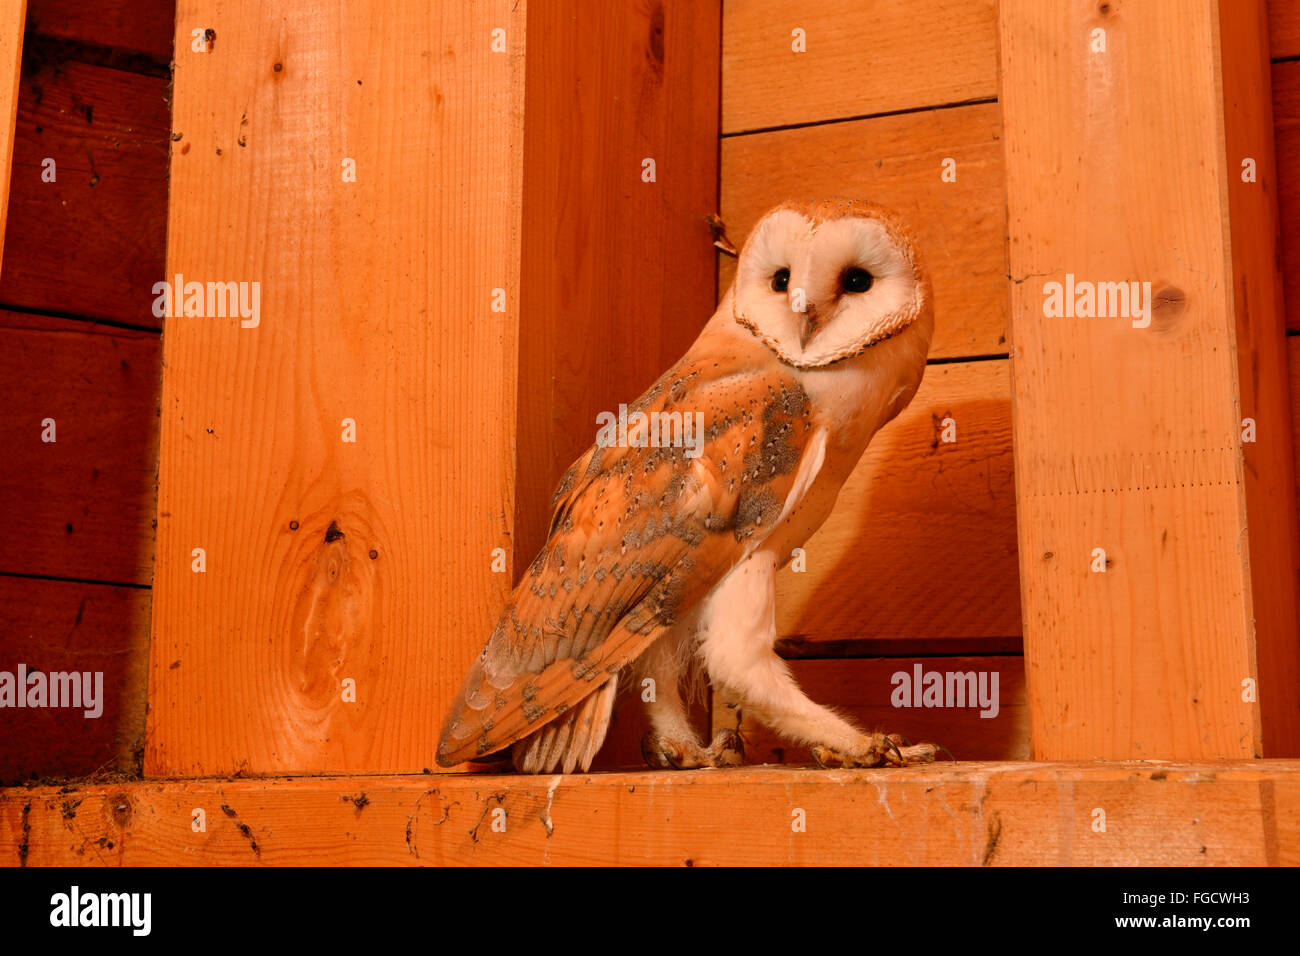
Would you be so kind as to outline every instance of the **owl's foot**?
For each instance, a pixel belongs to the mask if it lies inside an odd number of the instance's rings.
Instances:
[[[719,732],[708,747],[702,747],[695,741],[656,736],[652,730],[642,738],[642,753],[647,765],[656,769],[692,769],[708,767],[740,766],[744,761],[743,742],[738,732],[729,728]]]
[[[857,751],[846,752],[815,744],[811,749],[812,756],[818,766],[824,768],[839,767],[846,768],[879,766],[883,764],[902,766],[912,763],[933,762],[939,749],[936,745],[927,743],[910,745],[900,736],[895,734],[887,735],[876,734],[868,736],[865,747]]]

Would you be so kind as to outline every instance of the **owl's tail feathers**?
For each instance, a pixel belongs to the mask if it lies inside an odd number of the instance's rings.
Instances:
[[[609,727],[619,680],[614,676],[575,706],[573,710],[515,743],[511,750],[512,761],[518,771],[526,773],[553,773],[558,766],[567,774],[579,770],[586,773],[604,741]]]

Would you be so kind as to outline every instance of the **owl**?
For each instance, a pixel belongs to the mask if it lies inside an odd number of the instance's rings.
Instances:
[[[758,222],[740,250],[734,282],[692,346],[565,472],[556,489],[547,540],[513,592],[445,720],[436,757],[445,767],[507,749],[517,770],[534,773],[586,771],[604,741],[620,683],[654,688],[643,752],[652,768],[700,768],[743,762],[743,745],[736,730],[723,730],[705,745],[688,718],[689,691],[701,671],[721,697],[794,743],[810,747],[818,765],[851,767],[933,760],[933,744],[906,745],[898,736],[866,732],[805,695],[775,650],[775,574],[830,515],[840,489],[876,432],[908,404],[921,383],[933,329],[932,293],[912,238],[896,214],[863,201],[827,200],[779,205]]]

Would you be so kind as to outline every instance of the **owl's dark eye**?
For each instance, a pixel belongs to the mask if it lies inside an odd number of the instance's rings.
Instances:
[[[874,277],[864,269],[858,268],[851,268],[844,273],[842,284],[844,291],[848,293],[863,293],[870,289],[874,281]]]
[[[788,268],[780,268],[773,276],[771,284],[773,291],[779,292],[783,292],[787,291],[790,276],[790,272]]]

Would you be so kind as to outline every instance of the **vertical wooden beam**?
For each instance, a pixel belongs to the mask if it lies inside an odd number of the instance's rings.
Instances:
[[[1294,754],[1300,744],[1300,650],[1296,621],[1297,528],[1276,236],[1276,175],[1273,165],[1264,2],[1220,5],[1212,0],[1038,3],[1033,0],[1002,0],[999,21],[1011,269],[1013,408],[1025,650],[1034,754],[1037,759],[1250,757]],[[1144,315],[1097,284],[1150,282],[1152,308]],[[1088,286],[1106,295],[1105,318],[1087,309]],[[1243,182],[1244,160],[1254,160],[1255,181]],[[1242,425],[1253,418],[1255,442]]]
[[[165,319],[159,508],[146,773],[157,775],[414,770],[433,765],[439,723],[463,669],[463,648],[488,634],[510,581],[491,570],[493,548],[507,547],[513,496],[524,11],[507,0],[472,3],[182,0],[178,6],[167,280],[261,283],[259,317],[176,316]],[[494,29],[506,47],[494,52]]]
[[[14,136],[19,94],[26,0],[5,0],[0,7],[0,253],[2,253],[7,215],[11,165],[13,156]]]

